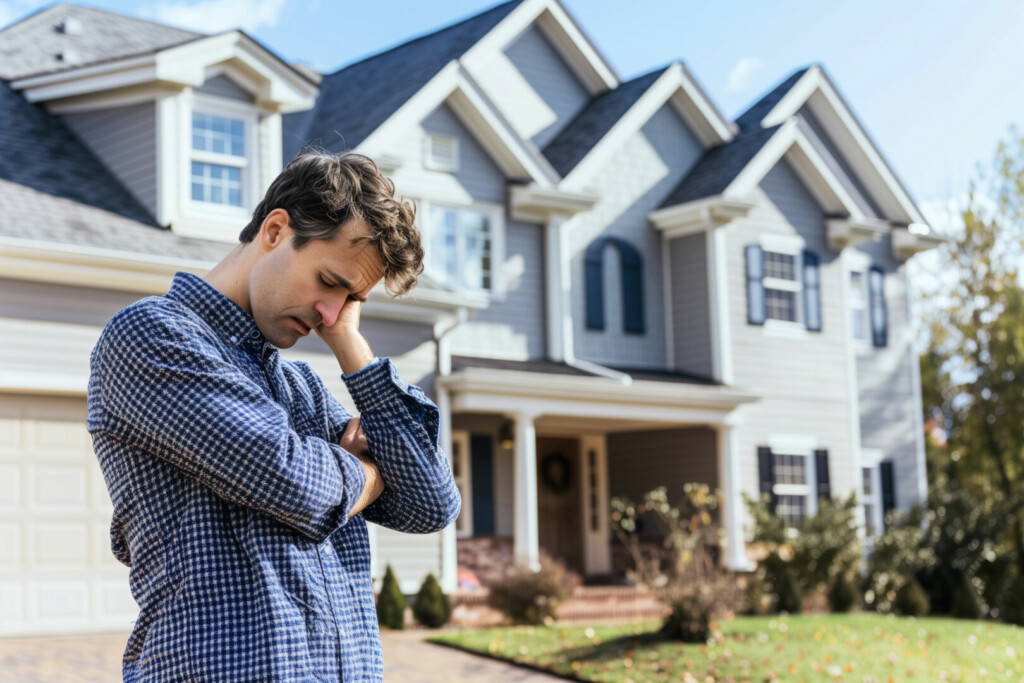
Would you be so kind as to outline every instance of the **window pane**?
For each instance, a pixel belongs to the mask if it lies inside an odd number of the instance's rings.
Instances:
[[[490,234],[487,217],[481,212],[450,207],[432,206],[429,215],[430,248],[433,252],[427,260],[431,265],[432,275],[451,285],[476,289],[490,288]]]
[[[791,254],[784,254],[766,251],[764,253],[764,276],[790,280],[796,280],[795,256]]]
[[[238,168],[192,161],[192,198],[197,201],[242,206],[241,185],[241,172]]]
[[[806,457],[801,455],[797,455],[775,454],[774,463],[774,479],[777,484],[807,484],[806,471]]]
[[[791,321],[797,321],[796,298],[796,293],[792,291],[779,290],[766,288],[765,291],[766,317],[772,319]]]
[[[784,520],[788,526],[798,526],[804,517],[806,510],[806,499],[804,496],[780,495],[777,500],[776,514]]]
[[[245,125],[243,120],[209,115],[194,112],[192,123],[192,149],[211,152],[236,156],[245,156]]]

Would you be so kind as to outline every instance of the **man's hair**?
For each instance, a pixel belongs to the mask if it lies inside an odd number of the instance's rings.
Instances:
[[[239,235],[240,242],[249,243],[256,237],[265,218],[273,210],[279,208],[287,211],[293,232],[292,245],[298,251],[313,239],[332,240],[351,218],[363,219],[371,232],[349,239],[352,244],[369,242],[377,248],[383,260],[385,287],[393,296],[404,294],[414,287],[423,268],[423,252],[419,232],[414,226],[415,208],[408,200],[395,198],[394,182],[384,176],[374,161],[365,155],[311,150],[298,154],[274,180],[255,209],[252,218]]]

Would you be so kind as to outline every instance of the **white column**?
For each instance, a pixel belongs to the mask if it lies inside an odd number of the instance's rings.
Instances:
[[[519,412],[510,415],[515,424],[514,510],[514,556],[517,564],[528,566],[534,570],[539,570],[539,528],[537,494],[536,449],[536,434],[533,413]]]
[[[455,591],[457,587],[457,539],[456,520],[440,531],[441,555],[441,564],[439,581],[443,590],[449,594]],[[440,416],[440,430],[439,439],[451,465],[451,460],[453,452],[449,393],[447,389],[435,384],[436,400]]]
[[[567,238],[567,223],[570,218],[562,214],[554,213],[549,216],[545,231],[545,257],[547,350],[549,357],[555,360],[564,360],[573,358],[573,331],[571,313],[571,276],[569,270],[569,264]]]
[[[726,567],[736,570],[749,570],[753,568],[746,555],[744,534],[742,529],[743,511],[740,460],[737,444],[736,428],[729,424],[716,425],[717,464],[719,483],[722,498],[721,505],[721,524],[725,530],[726,542],[726,551],[723,559]]]

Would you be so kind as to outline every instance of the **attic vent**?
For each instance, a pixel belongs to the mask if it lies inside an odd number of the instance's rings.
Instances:
[[[55,55],[57,61],[67,64],[73,64],[79,62],[80,60],[78,53],[71,49],[65,49]]]
[[[73,17],[67,17],[55,27],[57,32],[69,35],[80,35],[83,29],[81,21]]]
[[[458,170],[458,140],[450,136],[435,134],[427,134],[425,141],[426,147],[424,159],[424,167],[434,170],[454,172]]]

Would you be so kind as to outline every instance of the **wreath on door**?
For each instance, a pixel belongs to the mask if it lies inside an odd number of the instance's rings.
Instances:
[[[559,493],[567,490],[570,486],[572,471],[571,464],[564,454],[557,452],[546,455],[542,458],[540,470],[541,478],[545,486],[551,490]]]

